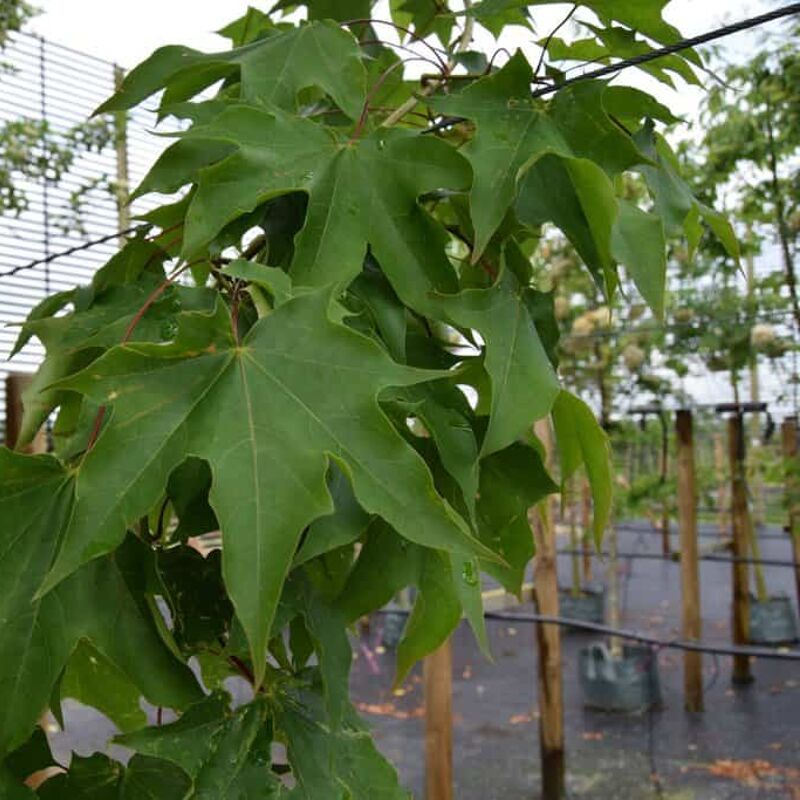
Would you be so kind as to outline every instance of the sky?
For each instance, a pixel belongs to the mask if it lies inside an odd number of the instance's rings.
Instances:
[[[215,0],[89,0],[38,0],[34,3],[43,13],[30,24],[30,29],[54,41],[120,64],[125,67],[133,66],[163,44],[179,43],[202,49],[216,49],[224,42],[212,33],[243,13],[248,5],[246,0]],[[665,10],[665,17],[687,35],[698,34],[725,21],[732,21],[765,11],[769,4],[764,0],[671,0]],[[547,31],[547,18],[558,19],[570,5],[565,3],[563,8],[536,10],[537,15],[544,13],[541,29]],[[275,1],[252,0],[252,4],[267,10]],[[748,37],[745,33],[736,37],[739,43]]]

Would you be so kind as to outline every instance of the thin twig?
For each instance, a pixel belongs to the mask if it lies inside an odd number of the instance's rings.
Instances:
[[[359,139],[362,133],[368,117],[371,106],[370,102],[391,74],[397,69],[403,66],[410,61],[418,60],[429,61],[419,56],[403,59],[392,65],[384,71],[371,88],[365,99],[361,114],[350,139],[351,143]]]
[[[569,12],[562,20],[550,33],[546,38],[542,48],[538,62],[534,71],[534,75],[538,75],[540,69],[542,65],[549,46],[553,38],[556,34],[572,17],[579,7],[579,3],[575,3]]]
[[[420,97],[430,96],[442,83],[431,81],[422,91],[419,96],[412,97],[396,109],[383,123],[383,127],[392,127],[407,113],[413,110],[419,101]],[[465,51],[471,42],[474,28],[474,19],[468,15],[465,19],[464,29],[456,47],[456,54]],[[451,56],[443,71],[443,81],[448,76],[456,64],[455,58]],[[471,0],[465,0],[465,10],[468,11],[471,6]]]

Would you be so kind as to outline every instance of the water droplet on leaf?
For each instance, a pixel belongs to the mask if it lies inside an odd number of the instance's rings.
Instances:
[[[462,572],[462,578],[467,585],[474,586],[478,584],[478,576],[477,571],[472,561],[469,561],[464,564]]]

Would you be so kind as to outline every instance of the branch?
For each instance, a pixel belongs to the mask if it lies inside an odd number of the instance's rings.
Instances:
[[[451,57],[445,67],[442,81],[432,81],[425,87],[420,94],[411,98],[400,106],[382,123],[382,127],[390,127],[398,123],[402,117],[413,110],[421,97],[430,96],[443,82],[456,65],[455,58]],[[474,27],[474,20],[471,16],[466,15],[464,29],[454,52],[459,53],[467,49],[472,39]],[[465,12],[471,7],[471,0],[465,0]]]

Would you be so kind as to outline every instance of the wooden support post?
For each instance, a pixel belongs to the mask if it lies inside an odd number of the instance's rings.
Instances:
[[[452,652],[451,641],[447,640],[442,646],[424,659],[424,687],[426,735],[425,742],[426,786],[426,800],[453,800],[452,749]]]
[[[731,479],[732,553],[734,557],[746,558],[748,550],[748,513],[744,470],[745,466],[745,454],[743,418],[739,412],[728,418],[728,445]],[[732,617],[732,636],[734,645],[745,645],[749,643],[750,615],[749,573],[747,562],[733,561],[732,568],[733,600]],[[741,684],[750,683],[753,679],[748,655],[733,656],[733,682]]]
[[[583,572],[584,588],[591,582],[593,577],[592,570],[592,552],[591,513],[592,509],[591,492],[588,480],[584,479],[582,485],[581,500],[583,552]]]
[[[6,411],[5,444],[9,449],[15,449],[17,444],[22,424],[23,412],[23,394],[33,379],[33,375],[23,374],[12,374],[7,376],[5,389],[6,393]],[[21,448],[22,452],[31,453],[42,453],[47,452],[47,438],[46,431],[42,428],[31,443]]]
[[[622,626],[621,613],[618,554],[618,536],[616,523],[613,519],[607,531],[606,539],[608,543],[609,558],[607,564],[607,573],[606,577],[608,593],[608,602],[609,626],[618,629]],[[609,641],[610,651],[613,658],[620,659],[623,654],[623,641],[617,636],[610,636]]]
[[[729,529],[728,525],[726,509],[726,483],[724,479],[725,469],[725,455],[722,435],[717,432],[714,436],[714,455],[715,471],[718,478],[718,485],[717,496],[719,533],[722,538],[727,538]]]
[[[579,598],[582,588],[580,558],[579,547],[581,543],[578,534],[578,526],[577,515],[578,511],[572,489],[574,486],[574,480],[570,484],[570,489],[568,497],[568,518],[571,554],[570,556],[571,572],[571,595]]]
[[[787,523],[787,531],[791,540],[794,560],[798,608],[800,608],[800,466],[798,462],[798,426],[796,417],[789,417],[784,420],[781,427],[783,452],[785,463],[785,492],[788,518]]]
[[[676,418],[677,448],[678,512],[681,558],[682,612],[682,635],[685,640],[700,641],[701,635],[700,592],[699,588],[697,522],[697,496],[695,478],[695,467],[692,412],[688,410],[678,410]],[[686,651],[684,655],[684,674],[685,710],[692,712],[704,711],[703,695],[702,653]]]
[[[538,666],[539,730],[543,800],[562,800],[565,796],[565,772],[562,670],[560,631],[559,626],[538,624],[536,628],[539,661]],[[536,548],[534,579],[534,600],[538,613],[550,616],[559,616],[559,602],[555,530],[550,504],[546,498],[537,506],[533,526]],[[548,467],[552,461],[553,441],[549,418],[536,423],[536,432],[544,445]]]
[[[669,437],[667,425],[667,420],[663,411],[659,417],[661,428],[662,437],[661,444],[660,465],[661,483],[665,484],[668,478],[669,468]],[[670,529],[670,516],[669,501],[666,495],[662,502],[661,524],[662,540],[662,551],[665,556],[669,556],[671,552]]]

